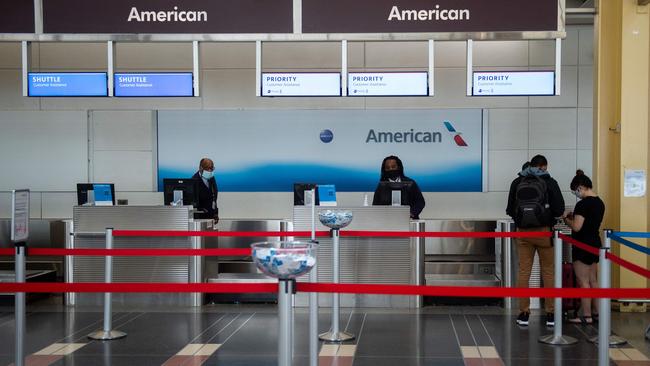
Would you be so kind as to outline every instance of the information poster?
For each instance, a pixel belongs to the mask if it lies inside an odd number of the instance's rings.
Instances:
[[[626,168],[624,175],[624,197],[644,197],[646,193],[646,179],[647,179],[645,170],[627,170]]]
[[[11,229],[11,240],[14,242],[23,242],[27,240],[29,236],[29,219],[30,215],[29,211],[30,201],[30,190],[14,190],[12,193],[12,206]]]
[[[341,96],[341,80],[340,73],[262,73],[262,96],[286,97],[299,96]]]

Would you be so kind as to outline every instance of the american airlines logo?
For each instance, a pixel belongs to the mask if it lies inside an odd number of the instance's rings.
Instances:
[[[461,136],[462,133],[456,131],[456,130],[452,124],[448,121],[444,121],[444,124],[449,133],[453,136],[453,139],[457,146],[462,147],[466,147],[468,146],[464,139]]]
[[[208,18],[208,14],[207,11],[179,10],[178,6],[174,6],[173,10],[163,11],[164,10],[156,11],[140,11],[135,7],[131,8],[127,21],[132,22],[207,22]]]

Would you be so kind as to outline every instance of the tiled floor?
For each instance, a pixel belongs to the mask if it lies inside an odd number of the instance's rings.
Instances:
[[[275,305],[214,305],[201,308],[137,309],[115,309],[114,328],[128,333],[127,338],[108,342],[90,341],[86,335],[101,328],[102,315],[99,309],[71,309],[57,305],[31,304],[28,308],[26,346],[28,366],[71,365],[79,366],[214,365],[276,365],[277,320]],[[381,309],[342,309],[341,326],[358,336],[355,340],[341,346],[332,344],[321,347],[319,365],[371,365],[375,366],[388,365],[408,366],[413,365],[567,365],[576,366],[597,364],[597,348],[585,340],[598,330],[590,326],[565,325],[564,333],[580,339],[574,346],[558,347],[538,343],[538,337],[553,332],[541,324],[541,317],[532,317],[529,328],[519,328],[514,321],[516,315],[495,307],[427,307],[421,310]],[[630,344],[612,353],[611,365],[649,365],[650,345],[643,337],[644,328],[650,323],[650,314],[642,313],[631,314],[613,313],[613,331],[630,340]],[[12,364],[14,356],[14,326],[12,308],[0,308],[0,366]],[[298,308],[295,315],[294,365],[308,365],[308,316],[306,309]],[[323,308],[319,317],[320,331],[326,331],[329,326],[329,313]]]

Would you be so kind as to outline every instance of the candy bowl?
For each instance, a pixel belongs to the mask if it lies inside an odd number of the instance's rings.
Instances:
[[[275,242],[261,242],[251,244],[252,252],[252,258],[258,269],[268,276],[283,280],[294,279],[307,273],[311,270],[316,263],[317,244],[313,243],[293,241],[277,241]]]
[[[353,218],[353,213],[348,210],[324,210],[319,212],[319,219],[322,224],[332,229],[340,229],[345,227],[349,225]]]

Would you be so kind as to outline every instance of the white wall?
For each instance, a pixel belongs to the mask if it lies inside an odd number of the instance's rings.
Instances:
[[[75,200],[74,183],[85,181],[108,181],[116,183],[118,198],[128,198],[130,204],[161,204],[162,196],[156,190],[156,111],[163,109],[399,109],[428,108],[487,108],[489,112],[489,148],[488,193],[426,193],[427,206],[421,216],[425,218],[503,218],[508,187],[522,163],[539,152],[550,160],[549,171],[559,181],[569,205],[575,202],[568,191],[568,183],[578,167],[590,174],[592,170],[593,26],[569,26],[562,48],[562,95],[555,97],[492,97],[470,98],[465,96],[465,42],[436,42],[435,98],[255,98],[255,47],[253,43],[201,43],[201,98],[25,98],[21,96],[20,43],[0,43],[0,217],[9,217],[9,190],[26,186],[33,189],[32,216],[47,218],[70,217]],[[525,70],[552,69],[554,64],[554,41],[511,41],[507,42],[475,42],[474,63],[477,70]],[[427,63],[427,42],[349,42],[349,71],[425,70]],[[340,63],[340,43],[264,43],[264,71],[338,70]],[[116,48],[116,71],[191,70],[191,45],[187,43],[165,44],[118,44]],[[33,70],[106,70],[106,45],[101,43],[44,43],[33,45],[32,60]],[[291,218],[291,193],[222,193],[218,202],[223,218]],[[339,202],[344,205],[362,204],[363,193],[339,193]]]

